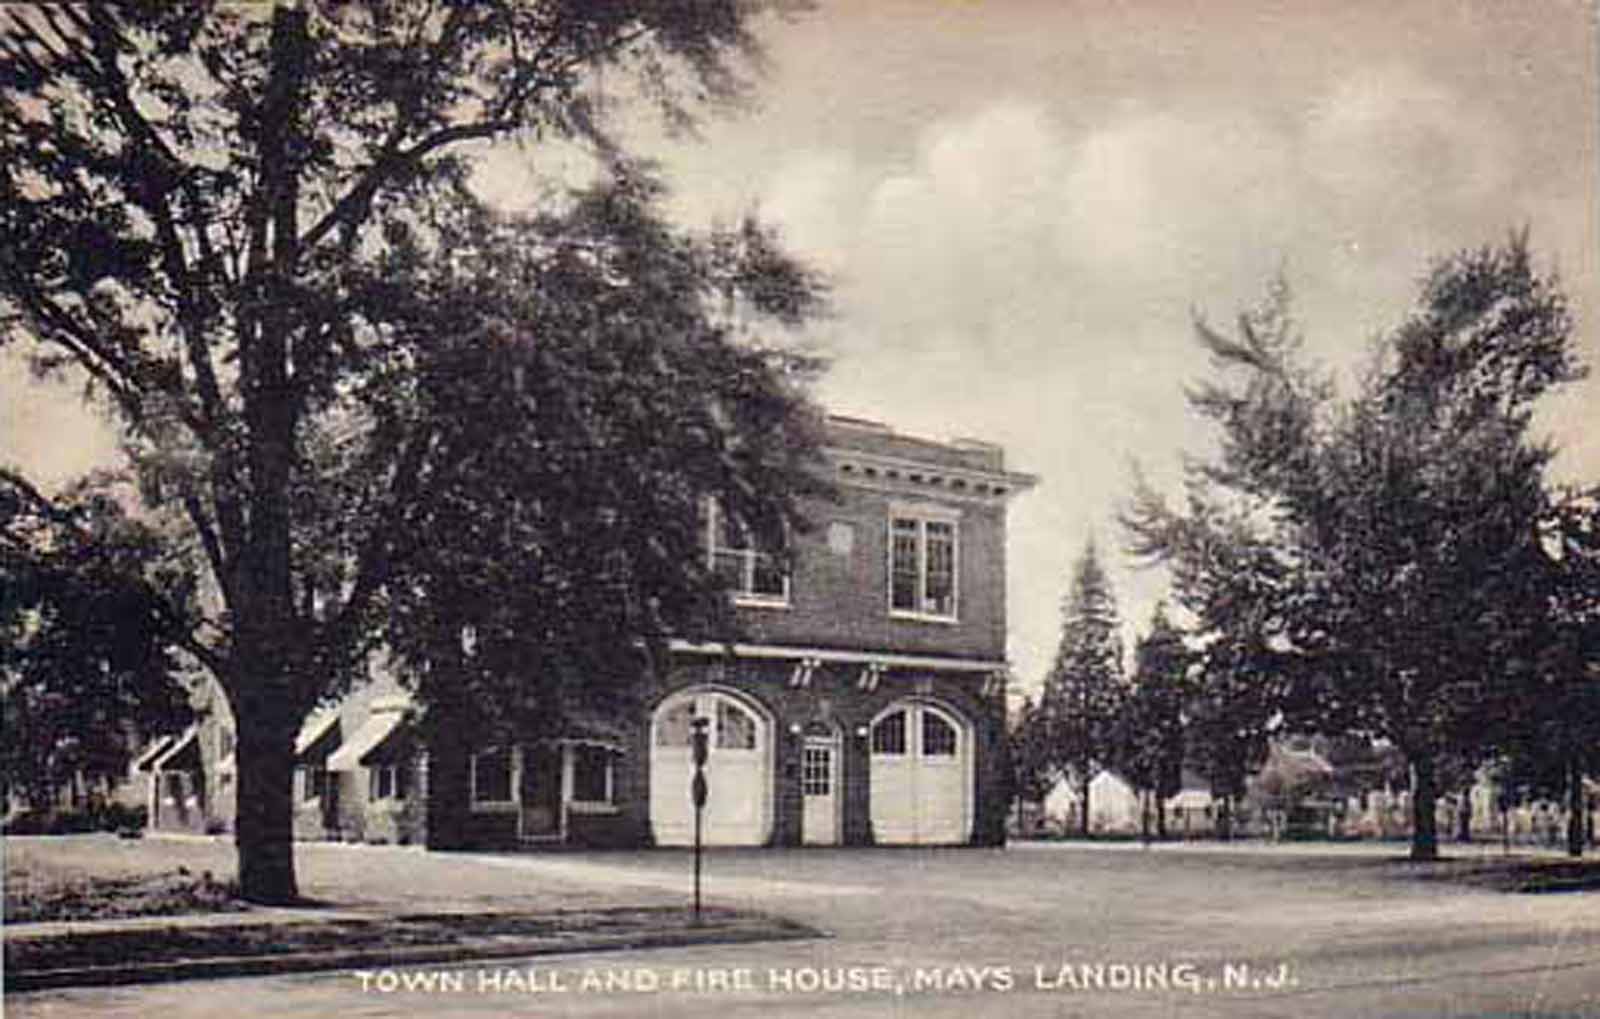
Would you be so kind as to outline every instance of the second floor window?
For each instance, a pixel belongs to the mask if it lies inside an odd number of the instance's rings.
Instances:
[[[763,545],[747,529],[712,502],[707,513],[707,542],[709,565],[738,600],[779,604],[787,603],[789,594],[789,580],[783,556],[779,552]]]
[[[954,620],[957,614],[956,587],[957,534],[955,521],[895,513],[890,521],[890,608],[894,613]]]

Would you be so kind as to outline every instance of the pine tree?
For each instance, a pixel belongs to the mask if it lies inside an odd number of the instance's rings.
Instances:
[[[1123,694],[1119,619],[1114,595],[1091,538],[1075,566],[1071,588],[1064,603],[1061,640],[1054,665],[1046,681],[1042,703],[1049,716],[1057,764],[1078,787],[1079,830],[1089,833],[1090,783],[1111,762],[1116,722]]]
[[[1115,727],[1117,768],[1139,793],[1142,801],[1153,801],[1157,837],[1166,838],[1164,802],[1180,791],[1185,738],[1184,705],[1188,693],[1187,668],[1191,657],[1183,642],[1182,632],[1167,617],[1164,603],[1158,603],[1152,614],[1147,633],[1136,644],[1133,683],[1119,710]],[[1151,811],[1144,810],[1141,817],[1142,833],[1148,838]]]

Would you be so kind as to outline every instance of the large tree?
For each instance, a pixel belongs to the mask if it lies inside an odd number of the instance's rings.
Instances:
[[[1553,451],[1531,435],[1532,407],[1544,392],[1580,374],[1570,344],[1571,319],[1558,284],[1535,269],[1524,237],[1439,260],[1423,282],[1415,308],[1381,343],[1357,391],[1345,400],[1301,365],[1283,287],[1260,314],[1243,316],[1237,335],[1227,336],[1201,323],[1199,338],[1220,367],[1219,378],[1192,393],[1194,407],[1221,427],[1217,456],[1197,466],[1194,479],[1209,499],[1233,505],[1244,525],[1232,546],[1263,551],[1257,618],[1245,627],[1218,626],[1222,640],[1254,629],[1266,638],[1247,657],[1268,662],[1283,688],[1285,718],[1385,739],[1404,754],[1412,771],[1413,858],[1437,856],[1435,813],[1441,763],[1481,753],[1495,706],[1515,702],[1514,691],[1535,677],[1535,639],[1547,614],[1539,525],[1547,507],[1543,471]],[[1180,543],[1184,520],[1151,497],[1139,498],[1134,523],[1153,555],[1194,560],[1205,543]]]
[[[189,638],[194,572],[147,524],[129,517],[115,497],[108,477],[73,487],[58,500],[50,500],[17,474],[0,468],[0,692],[4,713],[4,747],[0,754],[0,774],[8,790],[34,806],[50,806],[59,792],[69,789],[75,800],[110,785],[127,771],[132,741],[185,723],[189,701],[172,648]]]
[[[459,232],[472,160],[491,141],[580,141],[614,162],[600,91],[656,103],[675,122],[743,92],[760,10],[791,5],[730,0],[594,3],[583,0],[493,0],[462,4],[367,2],[9,6],[0,37],[0,301],[4,342],[28,345],[44,366],[75,366],[117,416],[149,495],[185,520],[189,539],[205,556],[217,601],[194,656],[218,679],[239,726],[237,843],[242,894],[259,902],[296,897],[290,822],[293,737],[307,711],[349,677],[415,579],[410,563],[440,532],[410,527],[418,507],[438,513],[461,451],[459,423],[491,410],[455,391],[444,418],[435,412],[455,370],[506,348],[497,341],[529,324],[526,313],[491,314],[472,281],[435,262]],[[662,386],[626,448],[601,424],[611,407],[594,389],[573,388],[577,409],[519,408],[511,425],[551,414],[607,446],[606,469],[625,472],[664,434],[693,435],[728,464],[710,491],[769,521],[790,506],[753,490],[772,446],[744,439],[759,423],[740,416],[738,386],[696,392]],[[792,312],[791,293],[725,243],[699,263],[750,297],[748,304],[674,300],[660,323],[636,316],[644,302],[577,306],[545,319],[534,350],[551,351],[564,328],[607,330],[636,340],[614,370],[645,370],[669,384],[686,363],[637,340],[659,327],[733,342],[717,311]],[[603,243],[577,260],[620,290],[640,281],[614,245]],[[522,372],[565,369],[527,352]],[[510,507],[499,530],[485,525],[483,536],[515,534]],[[761,368],[747,363],[740,377],[765,388]],[[623,626],[611,635],[621,645],[646,636]],[[530,583],[525,599],[557,590]],[[640,548],[618,540],[614,558]]]
[[[1190,696],[1189,668],[1192,657],[1185,645],[1182,632],[1169,620],[1165,604],[1159,602],[1153,611],[1146,632],[1136,641],[1133,679],[1113,727],[1115,738],[1114,756],[1118,770],[1153,808],[1157,836],[1166,838],[1165,802],[1180,791],[1185,752],[1185,708]],[[1152,810],[1141,810],[1141,829],[1148,837]]]
[[[1549,611],[1544,627],[1533,635],[1534,646],[1525,658],[1531,665],[1531,681],[1515,691],[1515,700],[1502,708],[1508,724],[1498,728],[1493,739],[1500,756],[1497,776],[1514,801],[1538,797],[1564,803],[1567,815],[1566,846],[1569,855],[1580,856],[1591,834],[1586,823],[1592,807],[1585,783],[1600,778],[1600,489],[1566,492],[1552,503],[1544,534],[1547,563],[1545,599]]]
[[[1046,714],[1057,768],[1075,784],[1080,833],[1090,833],[1090,789],[1093,779],[1114,760],[1115,726],[1125,692],[1122,673],[1122,651],[1119,616],[1113,590],[1101,564],[1094,540],[1088,541],[1077,561],[1062,609],[1062,629],[1058,651],[1041,696],[1041,707]]]

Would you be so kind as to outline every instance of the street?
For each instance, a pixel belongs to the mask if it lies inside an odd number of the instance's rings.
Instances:
[[[832,936],[815,941],[503,960],[480,965],[368,971],[28,994],[6,1000],[7,1012],[18,1017],[260,1015],[705,1016],[1026,1016],[1600,1016],[1600,902],[1591,894],[1516,895],[1419,878],[1395,859],[1400,847],[1076,846],[1035,843],[1002,850],[730,851],[706,857],[708,900],[777,912],[817,926]],[[570,896],[586,888],[688,889],[688,853],[452,857],[503,873],[508,889],[541,882]]]

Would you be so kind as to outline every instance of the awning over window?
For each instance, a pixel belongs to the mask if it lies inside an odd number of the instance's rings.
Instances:
[[[613,719],[591,711],[568,711],[552,740],[557,743],[598,746],[620,752],[626,744],[622,728]]]
[[[156,759],[169,748],[176,737],[169,734],[158,737],[136,756],[132,763],[133,770],[141,771],[150,771]]]
[[[296,739],[295,752],[297,763],[316,760],[329,755],[339,743],[340,731],[340,714],[336,711],[329,711],[307,719]]]
[[[198,728],[191,726],[166,749],[155,758],[151,766],[153,771],[186,770],[199,769],[200,763]]]
[[[371,717],[354,735],[351,739],[327,758],[326,769],[333,771],[352,771],[384,753],[391,752],[398,745],[397,738],[403,726],[405,715],[400,712],[385,712]]]

